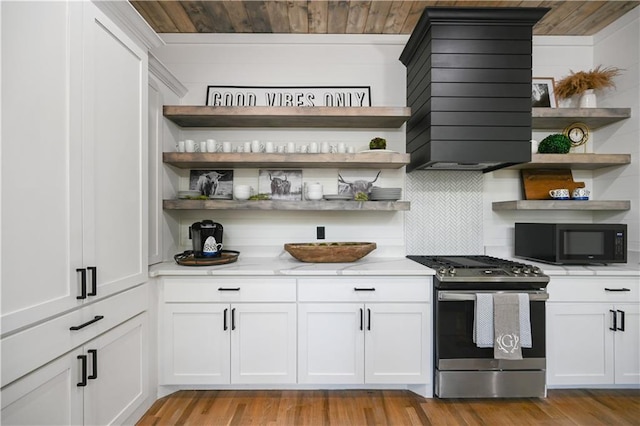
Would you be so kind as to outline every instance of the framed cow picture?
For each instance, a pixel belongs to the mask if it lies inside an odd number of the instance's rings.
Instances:
[[[259,193],[268,195],[269,199],[285,201],[302,201],[302,170],[259,170],[259,181],[258,183]]]
[[[200,194],[215,199],[232,199],[233,195],[233,170],[190,170],[189,189],[200,191]]]

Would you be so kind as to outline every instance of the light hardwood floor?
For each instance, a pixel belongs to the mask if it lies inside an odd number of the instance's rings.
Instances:
[[[417,425],[606,425],[640,425],[640,390],[549,390],[548,398],[498,399],[425,399],[409,391],[321,390],[317,391],[180,391],[158,400],[138,422],[137,426],[158,425],[296,425],[322,426]]]

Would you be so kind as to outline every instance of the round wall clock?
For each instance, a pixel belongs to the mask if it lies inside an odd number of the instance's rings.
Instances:
[[[569,125],[565,128],[563,133],[569,138],[573,147],[577,147],[586,143],[590,135],[590,131],[587,125],[583,123],[574,123]]]

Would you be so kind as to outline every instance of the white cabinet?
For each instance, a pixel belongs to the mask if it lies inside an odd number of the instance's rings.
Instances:
[[[2,155],[2,335],[41,320],[144,282],[147,274],[147,141],[147,55],[90,2],[2,2]]]
[[[144,313],[137,316],[23,377],[2,389],[2,424],[21,425],[67,424],[71,425],[82,424],[98,425],[121,424],[148,395],[145,361],[147,356],[146,335],[147,317]]]
[[[263,384],[296,383],[296,324],[295,281],[288,279],[193,279],[164,279],[164,301],[162,305],[161,346],[162,384]]]
[[[430,382],[431,355],[430,351],[429,286],[427,279],[383,278],[376,277],[367,279],[299,279],[298,330],[298,341],[299,383],[314,384],[425,384]]]
[[[547,381],[550,386],[561,386],[640,385],[640,286],[635,279],[614,278],[610,277],[596,278],[570,278],[552,279],[549,286],[550,298],[547,304]]]

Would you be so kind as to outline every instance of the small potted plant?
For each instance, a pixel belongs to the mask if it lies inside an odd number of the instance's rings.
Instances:
[[[614,67],[603,67],[600,65],[592,70],[588,71],[571,72],[569,76],[563,78],[555,84],[555,93],[558,98],[565,99],[578,95],[581,95],[579,106],[582,108],[596,108],[596,99],[594,91],[616,86],[612,78],[621,74],[621,69]]]
[[[386,139],[380,137],[376,137],[371,140],[369,144],[369,148],[372,150],[377,149],[386,149]]]

